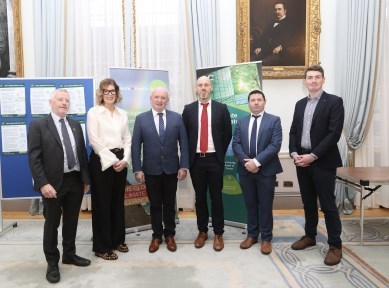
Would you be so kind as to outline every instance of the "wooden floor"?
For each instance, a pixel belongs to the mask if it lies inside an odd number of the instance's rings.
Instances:
[[[39,219],[44,217],[42,215],[38,215],[32,216],[26,211],[3,211],[3,219]],[[389,208],[375,208],[373,209],[365,209],[365,217],[389,217]],[[274,216],[296,215],[303,216],[304,214],[303,209],[295,209],[291,210],[274,210],[273,212]],[[195,212],[189,212],[185,211],[185,212],[179,211],[179,218],[195,218]],[[360,209],[355,209],[352,215],[341,215],[341,218],[352,218],[359,217],[360,213]],[[91,213],[93,212],[87,211],[80,211],[80,219],[87,219],[91,218]],[[319,213],[320,217],[323,217],[323,213]]]

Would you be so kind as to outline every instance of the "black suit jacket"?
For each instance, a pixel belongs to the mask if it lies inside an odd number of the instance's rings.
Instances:
[[[218,161],[224,168],[224,158],[228,147],[232,137],[232,130],[230,114],[226,105],[213,100],[212,99],[211,108],[211,115],[212,135]],[[189,145],[190,166],[192,167],[195,161],[195,157],[198,140],[199,123],[199,102],[197,101],[185,106],[182,114],[185,127],[188,135]]]
[[[342,98],[334,95],[323,92],[321,97],[317,105],[313,116],[310,134],[312,153],[316,155],[318,158],[315,162],[323,169],[330,169],[342,166],[342,162],[338,148],[337,143],[339,140],[342,132],[344,120],[344,110]],[[307,96],[296,103],[294,114],[289,136],[289,153],[296,152],[299,154],[303,154],[301,150],[301,142],[303,126],[304,114],[305,108],[307,104]]]
[[[278,25],[274,27],[274,21],[268,26],[266,31],[262,38],[256,41],[254,49],[259,47],[262,48],[262,53],[263,57],[273,54],[273,49],[280,45],[282,46],[282,52],[287,50],[289,44],[292,31],[292,25],[287,17],[280,21]]]
[[[64,153],[62,143],[53,119],[51,115],[44,118],[32,121],[29,128],[28,137],[28,148],[29,164],[34,182],[34,190],[40,192],[40,188],[45,185],[48,184],[52,185],[57,192],[61,188],[64,171]],[[88,167],[88,162],[83,133],[81,126],[78,121],[73,120],[67,117],[67,121],[71,127],[76,143],[78,160],[80,165],[81,179],[84,184],[89,184],[90,182]]]

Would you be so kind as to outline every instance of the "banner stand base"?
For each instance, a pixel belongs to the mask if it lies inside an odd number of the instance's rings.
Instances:
[[[133,233],[135,233],[147,230],[151,230],[151,224],[149,224],[145,225],[139,226],[127,228],[125,230],[126,234]],[[176,225],[177,224],[179,224],[179,220],[177,217],[175,220]]]
[[[3,229],[0,231],[0,236],[1,236],[6,233],[8,229],[12,228],[16,228],[17,226],[17,222],[15,222],[7,226]]]
[[[225,225],[234,227],[238,228],[247,229],[247,224],[242,223],[238,222],[230,221],[226,220],[224,221]]]

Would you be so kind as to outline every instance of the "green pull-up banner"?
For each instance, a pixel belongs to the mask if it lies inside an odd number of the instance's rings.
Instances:
[[[251,62],[228,66],[197,69],[196,74],[197,78],[203,76],[207,76],[211,78],[213,89],[211,98],[228,106],[231,118],[233,133],[238,120],[251,112],[248,106],[248,95],[253,89],[262,90],[262,62]],[[237,162],[230,142],[225,158],[225,163],[223,193],[224,215],[226,224],[234,225],[235,224],[247,224],[247,217],[242,192],[239,183],[239,176],[237,172]]]

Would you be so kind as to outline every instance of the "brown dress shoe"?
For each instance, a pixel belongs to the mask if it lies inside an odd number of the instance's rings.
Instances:
[[[272,246],[270,241],[263,241],[261,245],[261,253],[265,255],[269,255],[272,251]]]
[[[205,244],[205,242],[208,238],[207,232],[199,232],[199,233],[195,241],[194,242],[195,247],[198,248],[202,248]]]
[[[156,252],[159,248],[159,246],[162,242],[162,240],[158,238],[153,238],[151,242],[149,248],[149,252],[152,253]]]
[[[339,264],[342,257],[342,249],[337,248],[333,246],[330,246],[327,254],[324,261],[325,264],[331,266]]]
[[[291,247],[294,250],[302,250],[306,248],[311,246],[315,246],[316,244],[316,240],[307,236],[303,236],[303,237],[292,244]]]
[[[165,241],[167,245],[167,249],[172,252],[175,252],[177,250],[177,246],[175,240],[174,241],[174,236],[170,235],[165,237]]]
[[[240,248],[243,249],[247,249],[249,248],[254,244],[258,242],[257,239],[249,237],[247,237],[242,243],[241,241]]]
[[[221,235],[215,235],[214,240],[213,249],[216,251],[221,251],[224,247],[223,236]]]

